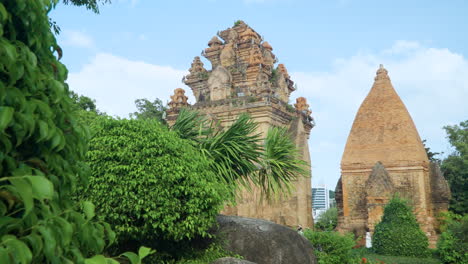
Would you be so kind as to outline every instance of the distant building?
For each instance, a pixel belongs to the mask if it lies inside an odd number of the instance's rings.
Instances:
[[[316,219],[324,212],[330,208],[330,199],[329,190],[325,187],[327,186],[318,186],[320,187],[312,188],[312,204],[313,218]]]

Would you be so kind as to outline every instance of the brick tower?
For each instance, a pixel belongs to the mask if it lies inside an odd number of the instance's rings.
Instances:
[[[343,153],[341,164],[341,177],[337,185],[336,192],[337,205],[339,210],[338,229],[342,231],[351,231],[362,237],[368,229],[372,233],[376,224],[380,221],[383,214],[383,209],[391,197],[396,193],[410,201],[417,219],[433,246],[437,238],[435,217],[442,211],[447,210],[450,193],[447,183],[436,165],[430,164],[422,142],[411,117],[403,103],[393,87],[386,69],[381,65],[377,72],[374,83],[371,90],[360,107],[356,116]]]
[[[229,126],[242,113],[248,112],[259,125],[258,132],[264,136],[271,126],[287,127],[300,150],[300,156],[308,165],[310,176],[310,159],[308,147],[308,140],[310,132],[314,124],[309,107],[305,98],[298,98],[294,107],[288,104],[290,93],[294,91],[295,87],[284,65],[280,64],[275,68],[276,58],[269,43],[263,41],[260,35],[242,21],[238,21],[234,26],[218,33],[219,38],[215,35],[208,43],[208,47],[201,54],[211,62],[211,70],[205,69],[203,64],[199,57],[194,58],[188,75],[184,77],[183,82],[192,89],[197,102],[193,105],[188,105],[184,90],[179,88],[175,90],[175,94],[171,98],[170,106],[167,117],[168,123],[172,124],[176,119],[181,107],[188,107],[205,114],[210,118],[218,121],[224,127]],[[299,178],[295,185],[295,192],[287,198],[271,204],[261,201],[259,190],[254,188],[252,192],[243,191],[237,202],[237,206],[225,208],[224,214],[243,216],[270,220],[282,225],[312,227],[311,192],[311,176]]]

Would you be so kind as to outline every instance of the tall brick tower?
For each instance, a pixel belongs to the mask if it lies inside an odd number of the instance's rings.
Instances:
[[[422,142],[412,119],[405,106],[393,87],[386,69],[381,65],[377,72],[373,86],[371,90],[360,107],[356,116],[343,153],[341,164],[341,177],[337,185],[336,194],[337,203],[339,210],[338,229],[342,231],[352,231],[359,235],[364,235],[367,229],[372,233],[376,224],[380,221],[383,214],[383,209],[393,194],[397,193],[411,201],[415,214],[420,225],[429,238],[431,245],[435,244],[437,236],[435,229],[437,225],[435,218],[439,212],[447,210],[450,193],[448,185],[437,166],[430,164]]]
[[[284,65],[280,64],[275,68],[276,58],[269,43],[264,42],[259,34],[242,21],[238,21],[234,26],[218,33],[219,38],[215,35],[208,43],[208,47],[201,54],[211,62],[212,70],[206,70],[199,57],[195,57],[188,74],[183,80],[192,90],[196,100],[195,105],[188,105],[184,90],[179,88],[175,90],[175,94],[171,98],[167,119],[170,125],[176,120],[180,107],[187,107],[199,111],[220,122],[223,127],[229,126],[241,113],[247,112],[259,124],[258,132],[265,136],[271,126],[287,127],[300,150],[301,159],[307,162],[310,173],[310,159],[308,145],[309,134],[314,124],[309,107],[304,97],[298,98],[294,107],[288,104],[290,93],[294,91],[295,87]],[[295,185],[295,192],[287,198],[271,204],[261,201],[259,191],[254,188],[253,192],[244,191],[237,201],[237,206],[226,208],[223,213],[231,215],[236,215],[270,220],[280,224],[291,226],[312,226],[311,194],[311,176],[299,178]]]

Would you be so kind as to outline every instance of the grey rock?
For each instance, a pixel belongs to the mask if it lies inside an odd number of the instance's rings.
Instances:
[[[218,215],[217,220],[219,226],[215,233],[220,240],[224,249],[244,257],[244,259],[260,264],[313,264],[317,263],[316,259],[313,253],[313,248],[310,242],[306,238],[299,234],[294,230],[285,226],[279,225],[269,221],[235,216],[230,216]]]
[[[212,264],[256,264],[256,263],[245,260],[229,257],[226,257],[215,260],[216,261],[209,263]]]

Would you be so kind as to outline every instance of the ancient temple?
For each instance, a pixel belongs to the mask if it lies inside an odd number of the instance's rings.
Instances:
[[[270,44],[244,22],[239,21],[232,27],[220,32],[209,41],[207,47],[201,54],[211,62],[211,70],[207,70],[199,56],[195,57],[189,70],[189,74],[183,78],[183,82],[191,88],[196,99],[196,104],[188,105],[184,89],[177,88],[171,99],[170,108],[167,112],[167,120],[170,125],[174,123],[181,107],[188,107],[205,114],[210,118],[219,122],[224,127],[231,125],[241,113],[247,112],[259,124],[258,132],[265,136],[270,126],[288,127],[290,133],[300,150],[301,159],[307,162],[310,171],[310,159],[308,147],[308,140],[310,132],[314,124],[311,112],[305,98],[298,98],[295,107],[288,104],[290,94],[295,90],[294,84],[283,64],[275,65],[277,61]],[[295,184],[295,192],[287,198],[270,204],[260,199],[260,192],[254,188],[253,192],[244,191],[234,207],[226,208],[223,213],[227,214],[271,220],[282,225],[312,227],[311,192],[311,177],[300,177]]]
[[[376,224],[381,220],[384,207],[395,193],[409,200],[422,229],[429,238],[430,244],[434,247],[437,237],[437,222],[436,218],[439,213],[447,210],[450,194],[448,185],[436,164],[430,164],[422,142],[412,119],[405,106],[393,87],[386,69],[381,65],[377,72],[374,83],[371,90],[360,107],[356,116],[343,153],[341,164],[341,177],[336,188],[336,198],[339,211],[338,230],[353,232],[360,236],[365,235],[366,230],[372,233]]]

